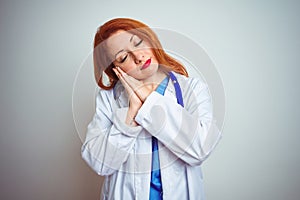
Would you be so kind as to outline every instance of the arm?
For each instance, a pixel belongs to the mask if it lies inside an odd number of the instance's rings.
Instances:
[[[142,129],[140,126],[130,127],[124,122],[128,120],[128,108],[116,108],[112,101],[113,98],[112,91],[108,91],[100,90],[96,99],[96,112],[92,120],[88,126],[86,138],[82,148],[82,156],[89,166],[100,175],[108,175],[113,173],[120,168],[123,163],[127,160],[129,153],[130,153],[138,135]]]
[[[220,137],[220,133],[213,122],[212,111],[212,104],[207,86],[198,80],[192,78],[186,86],[181,83],[183,89],[183,98],[185,102],[185,108],[181,107],[174,99],[167,95],[163,96],[155,92],[151,93],[146,100],[136,116],[135,120],[151,134],[157,138],[161,142],[171,151],[185,162],[191,165],[199,165],[206,159],[217,143]]]

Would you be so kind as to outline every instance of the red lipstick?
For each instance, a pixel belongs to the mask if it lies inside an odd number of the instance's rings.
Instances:
[[[151,59],[148,59],[144,64],[141,69],[142,69],[142,70],[147,68],[151,63]]]

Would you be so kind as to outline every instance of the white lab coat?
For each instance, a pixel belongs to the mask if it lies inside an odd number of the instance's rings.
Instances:
[[[221,135],[214,123],[212,113],[212,104],[207,85],[198,78],[187,78],[174,72],[181,87],[184,104],[184,108],[177,103],[174,86],[170,78],[164,97],[154,90],[148,97],[140,109],[134,120],[140,125],[132,128],[124,123],[128,107],[128,97],[122,85],[118,82],[114,90],[100,90],[96,98],[96,113],[88,126],[86,138],[82,148],[82,157],[94,171],[105,177],[102,189],[101,199],[121,199],[128,200],[132,199],[145,200],[149,199],[152,147],[151,136],[155,136],[159,142],[159,156],[164,200],[174,199],[204,200],[202,171],[200,166],[214,148],[219,140]]]

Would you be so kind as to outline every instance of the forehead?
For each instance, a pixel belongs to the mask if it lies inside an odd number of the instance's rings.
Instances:
[[[121,31],[118,31],[109,37],[106,41],[106,45],[108,49],[108,52],[112,55],[114,55],[121,50],[126,48],[130,42],[130,40],[133,35],[132,33],[123,30],[119,30]]]

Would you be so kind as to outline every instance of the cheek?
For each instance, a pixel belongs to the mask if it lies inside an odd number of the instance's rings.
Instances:
[[[132,65],[133,66],[130,62],[123,63],[121,64],[116,62],[115,62],[113,63],[116,67],[120,67],[123,71],[127,73],[133,69]]]
[[[133,71],[135,69],[133,64],[132,64],[128,62],[129,63],[123,64],[125,65],[120,66],[123,71],[127,73],[129,73]]]

